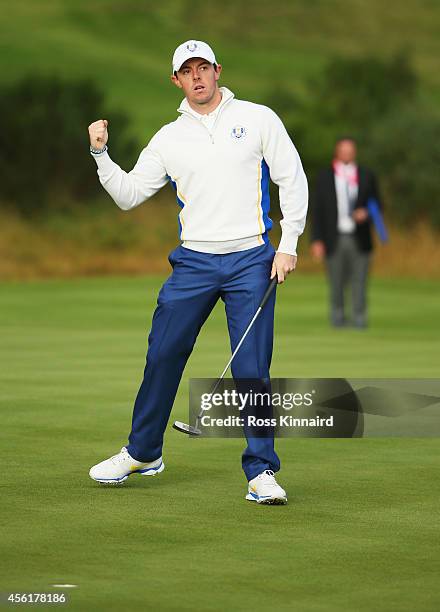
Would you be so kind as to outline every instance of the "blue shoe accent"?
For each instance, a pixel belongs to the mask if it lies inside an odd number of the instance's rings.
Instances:
[[[258,496],[257,494],[250,491],[249,490],[249,495],[250,495],[255,499],[257,500],[262,499],[270,498],[271,497],[270,495],[264,496]]]
[[[152,468],[148,468],[137,470],[134,472],[132,473],[139,473],[143,474],[148,472],[151,471],[155,472],[159,470],[161,467],[163,463],[162,461],[158,466]]]
[[[105,478],[93,479],[100,482],[103,481],[107,481],[111,482],[124,480],[131,472],[128,473],[123,476],[118,478]]]
[[[151,468],[147,468],[130,471],[122,476],[117,478],[118,477],[110,478],[93,478],[95,481],[103,483],[117,483],[125,481],[130,475],[138,473],[144,475],[150,473],[153,475],[159,472],[163,471],[165,466],[162,460],[158,466]]]

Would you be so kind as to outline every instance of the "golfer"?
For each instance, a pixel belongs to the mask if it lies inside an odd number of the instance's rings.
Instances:
[[[304,229],[308,198],[307,182],[298,153],[278,116],[266,106],[236,99],[229,89],[217,86],[222,69],[210,47],[204,42],[191,40],[179,45],[173,56],[171,81],[186,95],[178,110],[180,117],[160,129],[142,151],[134,168],[127,174],[111,158],[107,147],[109,126],[105,118],[89,125],[91,153],[96,161],[100,182],[121,209],[129,210],[145,202],[169,182],[176,192],[181,244],[168,255],[173,272],[160,290],[150,332],[144,377],[135,401],[129,443],[117,454],[91,468],[90,477],[101,483],[123,483],[130,474],[155,475],[165,469],[162,455],[163,437],[181,377],[200,330],[219,298],[224,301],[232,352],[237,346],[272,278],[277,275],[279,284],[295,269],[297,239]],[[242,456],[242,465],[248,484],[246,499],[265,504],[285,504],[288,496],[274,478],[281,465],[274,448],[273,437],[248,437],[248,445]],[[274,291],[232,363],[232,376],[241,379],[268,379],[272,353],[275,295]],[[276,252],[267,237],[272,224],[269,214],[269,179],[279,186],[282,236]]]

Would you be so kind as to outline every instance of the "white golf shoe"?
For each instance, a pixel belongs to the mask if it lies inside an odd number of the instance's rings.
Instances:
[[[248,483],[248,493],[246,497],[247,500],[256,502],[260,504],[282,505],[287,503],[287,494],[278,484],[275,479],[273,470],[265,470]]]
[[[89,474],[91,478],[98,482],[105,484],[122,484],[131,474],[136,473],[143,475],[155,475],[163,471],[165,466],[161,457],[154,461],[147,463],[138,461],[132,458],[124,446],[119,453],[99,463],[91,468]]]

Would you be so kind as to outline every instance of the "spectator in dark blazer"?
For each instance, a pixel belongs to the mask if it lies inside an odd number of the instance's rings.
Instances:
[[[381,208],[376,179],[369,169],[356,164],[357,150],[356,142],[351,137],[343,137],[336,142],[334,159],[331,166],[322,170],[318,175],[312,208],[312,238],[311,249],[314,259],[325,260],[330,287],[330,321],[336,327],[342,327],[351,322],[355,327],[364,328],[367,324],[366,287],[371,252],[373,247],[370,222],[367,207],[368,199],[375,198]],[[347,320],[344,297],[347,286],[351,286],[352,318]]]

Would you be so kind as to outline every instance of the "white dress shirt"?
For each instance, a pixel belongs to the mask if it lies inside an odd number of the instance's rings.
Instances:
[[[339,232],[349,234],[354,232],[356,225],[352,217],[352,206],[350,206],[350,201],[355,203],[358,193],[358,185],[348,181],[341,173],[335,173],[335,181],[338,216],[338,220],[337,227]],[[344,164],[348,173],[352,173],[355,169],[355,164]]]

